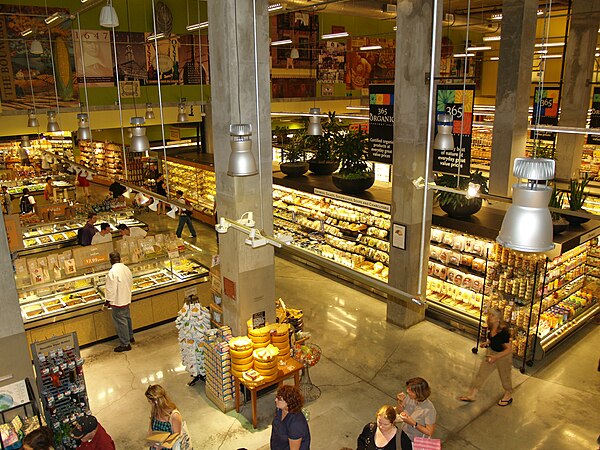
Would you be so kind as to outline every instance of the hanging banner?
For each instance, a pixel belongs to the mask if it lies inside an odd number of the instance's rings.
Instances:
[[[546,125],[550,125],[554,126],[558,125],[558,115],[560,92],[560,87],[543,87],[545,88],[536,87],[534,93],[532,124]],[[555,142],[556,133],[550,132],[541,132],[531,131],[530,138],[533,139]]]
[[[367,159],[371,161],[389,164],[393,164],[393,141],[394,137],[393,133],[394,119],[394,84],[372,84],[369,88],[369,149]]]
[[[454,150],[433,150],[433,171],[454,174],[462,173],[466,175],[470,173],[472,130],[473,111],[475,92],[475,85],[437,85],[436,98],[436,119],[439,114],[450,114],[453,118],[453,128]]]
[[[84,76],[87,86],[104,87],[114,86],[113,61],[110,33],[108,30],[81,30],[80,34],[78,30],[72,30],[73,36],[77,78],[78,82],[83,84]],[[82,55],[80,49],[83,48],[83,57]]]
[[[593,91],[592,108],[590,119],[590,128],[600,128],[600,87],[595,87]],[[600,145],[600,135],[587,135],[587,144],[596,145]]]
[[[146,85],[148,80],[148,71],[146,65],[146,45],[144,33],[138,32],[115,32],[116,41],[117,67],[120,81],[135,81],[142,86]]]
[[[146,41],[146,65],[148,73],[148,81],[149,85],[158,84],[158,76],[160,73],[160,82],[164,85],[168,85],[179,84],[180,63],[179,58],[179,37],[171,37],[167,39],[159,39],[155,47],[155,43],[147,40],[151,33],[146,33],[145,37]],[[158,68],[156,61],[156,49],[158,53]]]

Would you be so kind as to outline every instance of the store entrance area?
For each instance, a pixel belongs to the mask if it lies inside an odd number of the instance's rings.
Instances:
[[[487,382],[474,403],[462,403],[456,399],[465,392],[482,356],[471,353],[474,340],[427,320],[405,331],[385,321],[385,303],[338,282],[280,258],[276,258],[276,293],[291,307],[304,310],[304,329],[312,334],[310,341],[322,349],[321,360],[310,371],[312,382],[321,389],[321,397],[307,405],[313,449],[356,448],[356,439],[367,422],[375,420],[376,411],[384,404],[394,404],[396,393],[404,389],[406,379],[418,376],[425,378],[432,387],[431,400],[439,413],[434,437],[442,439],[444,450],[505,449],[565,449],[596,448],[595,441],[600,431],[600,374],[597,370],[600,344],[600,330],[596,324],[590,323],[523,375],[513,368],[514,402],[504,409],[496,404],[502,394],[501,380],[494,374]],[[132,352],[117,354],[113,352],[115,340],[84,348],[86,382],[92,411],[113,438],[119,450],[143,449],[151,411],[144,394],[148,384],[159,383],[165,387],[186,420],[196,449],[268,449],[271,423],[275,409],[274,392],[263,394],[258,401],[258,427],[252,428],[252,412],[248,401],[240,411],[224,414],[206,398],[202,381],[189,388],[190,375],[183,369],[174,322],[137,333]],[[204,250],[203,257],[210,262],[210,255],[217,250],[214,229],[196,222],[198,233],[196,245]],[[176,222],[159,215],[155,226],[171,227]]]

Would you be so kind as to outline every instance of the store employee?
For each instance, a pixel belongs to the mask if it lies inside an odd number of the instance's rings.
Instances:
[[[142,239],[146,237],[147,233],[146,231],[139,227],[129,227],[125,224],[119,224],[117,228],[119,229],[121,236],[125,239]]]
[[[91,243],[93,245],[110,242],[112,241],[112,237],[110,225],[109,223],[102,223],[100,226],[100,232],[96,233],[92,238]]]

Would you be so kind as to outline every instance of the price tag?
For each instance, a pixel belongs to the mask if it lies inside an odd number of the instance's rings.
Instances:
[[[169,250],[168,252],[168,255],[169,259],[173,260],[179,258],[179,253],[177,249],[173,250]]]

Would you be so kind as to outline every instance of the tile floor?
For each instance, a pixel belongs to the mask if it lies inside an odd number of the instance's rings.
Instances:
[[[596,449],[595,441],[600,431],[600,374],[597,370],[600,344],[600,328],[591,323],[523,375],[513,369],[514,403],[506,408],[495,406],[501,394],[501,385],[495,373],[489,380],[475,403],[466,404],[455,400],[466,388],[481,356],[472,354],[473,340],[430,321],[423,322],[405,331],[385,322],[385,303],[278,257],[276,263],[276,292],[292,307],[303,308],[305,329],[312,333],[311,341],[323,349],[323,357],[311,371],[312,381],[321,388],[322,396],[308,405],[313,449],[355,448],[357,436],[381,405],[393,403],[396,394],[410,377],[421,376],[429,381],[433,390],[431,399],[439,412],[435,436],[442,439],[444,450],[533,449]],[[250,405],[246,405],[239,414],[234,411],[224,414],[207,399],[201,382],[192,387],[186,386],[191,377],[181,367],[176,330],[171,323],[135,334],[136,344],[131,352],[115,354],[112,350],[116,342],[103,343],[84,349],[86,378],[92,411],[112,436],[119,450],[142,449],[149,419],[149,408],[143,393],[149,383],[160,383],[166,388],[184,415],[197,450],[268,449],[271,421],[274,410],[274,392],[259,398],[258,429],[252,429]],[[198,245],[205,249],[206,263],[217,248],[213,230],[198,224]],[[144,216],[152,219],[151,232],[174,227],[177,223],[163,216]]]

